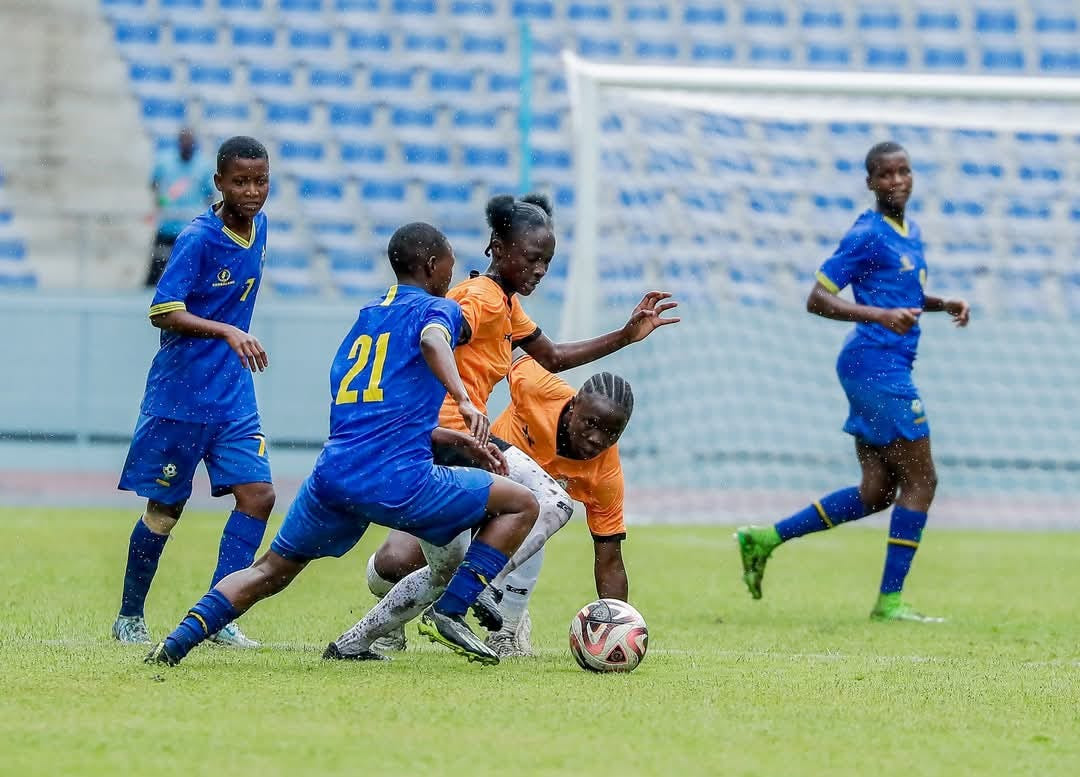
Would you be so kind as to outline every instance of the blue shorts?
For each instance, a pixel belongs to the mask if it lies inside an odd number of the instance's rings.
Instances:
[[[171,506],[185,501],[191,496],[193,476],[199,462],[204,461],[210,479],[212,496],[218,497],[230,493],[233,486],[259,482],[272,483],[266,440],[261,432],[259,415],[255,413],[245,418],[209,424],[202,424],[140,414],[119,484],[119,489],[134,491],[140,496]]]
[[[844,431],[873,446],[884,446],[898,439],[917,440],[930,436],[930,429],[925,408],[911,377],[913,360],[905,355],[870,347],[849,347],[842,351],[837,362],[837,373],[849,402],[849,415],[843,427]]]
[[[328,556],[340,557],[354,547],[371,523],[407,532],[436,546],[444,546],[463,531],[475,527],[483,521],[493,479],[489,473],[480,469],[431,465],[430,476],[424,480],[416,492],[402,501],[363,503],[320,494],[310,477],[304,481],[269,549],[292,561],[307,561]]]

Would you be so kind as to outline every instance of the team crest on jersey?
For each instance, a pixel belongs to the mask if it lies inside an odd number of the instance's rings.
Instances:
[[[901,272],[913,271],[916,267],[910,257],[905,254],[900,256]]]
[[[166,463],[162,468],[162,475],[164,479],[168,480],[174,478],[177,474],[177,468],[175,464],[171,463]]]
[[[231,271],[227,268],[222,268],[217,274],[217,281],[212,285],[215,287],[220,287],[232,285],[235,283],[232,278]]]
[[[534,447],[536,443],[535,439],[531,436],[528,424],[523,424],[521,428],[527,442],[530,447]]]
[[[914,415],[919,416],[923,414],[923,405],[920,399],[917,398],[911,401],[911,409]]]

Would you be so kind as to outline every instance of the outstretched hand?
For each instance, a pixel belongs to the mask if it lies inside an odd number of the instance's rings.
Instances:
[[[666,325],[677,323],[681,321],[681,317],[673,317],[663,318],[661,314],[677,307],[678,303],[674,301],[664,302],[672,296],[669,292],[655,291],[647,292],[642,300],[635,308],[623,329],[628,342],[639,342],[649,335],[656,329]]]

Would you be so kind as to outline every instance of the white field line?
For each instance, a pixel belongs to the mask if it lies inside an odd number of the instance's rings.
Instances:
[[[727,650],[697,651],[668,648],[653,648],[648,651],[649,655],[735,660],[758,659],[782,661],[831,663],[853,661],[869,661],[877,663],[907,663],[911,664],[930,663],[966,663],[973,660],[963,657],[907,655],[852,654],[835,652],[813,653],[774,651],[749,651]],[[115,644],[110,640],[64,639],[49,640],[19,639],[12,642],[67,648],[83,648]],[[1007,658],[989,658],[991,662],[1019,663],[1024,666],[1039,667],[1062,666],[1080,668],[1080,659],[1058,659],[1042,661],[1013,661]],[[292,652],[321,652],[325,647],[325,643],[262,643],[262,648]],[[413,639],[409,643],[408,652],[434,653],[445,652],[443,648]],[[541,656],[559,656],[568,654],[568,649],[540,648],[534,651]],[[209,649],[232,652],[232,648],[219,647],[211,644]]]

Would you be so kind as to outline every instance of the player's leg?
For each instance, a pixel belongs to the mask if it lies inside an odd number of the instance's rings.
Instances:
[[[118,488],[133,491],[148,500],[144,514],[138,518],[130,536],[123,587],[121,608],[112,628],[113,637],[121,642],[146,644],[151,641],[144,617],[145,602],[170,532],[178,521],[191,491],[192,479],[201,454],[199,436],[201,425],[142,415],[137,423]]]
[[[474,634],[464,621],[464,614],[480,597],[491,580],[499,574],[535,524],[540,510],[536,497],[524,486],[479,470],[442,468],[452,478],[460,480],[462,493],[481,492],[471,483],[486,478],[486,501],[475,514],[475,520],[483,520],[484,513],[488,517],[474,537],[463,560],[441,596],[420,618],[420,632],[472,660],[479,660],[487,664],[498,664],[499,657]],[[436,545],[440,545],[436,538],[422,537]],[[461,506],[468,503],[462,498]]]
[[[399,530],[391,530],[383,544],[368,560],[366,577],[369,590],[377,599],[381,599],[401,580],[408,575],[424,567],[427,563],[419,541],[413,536]],[[375,652],[400,651],[406,649],[406,637],[404,623],[402,625],[379,637],[370,645]]]
[[[423,541],[417,541],[424,565],[412,572],[396,583],[358,623],[329,645],[323,657],[329,659],[361,659],[381,658],[377,646],[378,640],[404,629],[404,625],[419,615],[444,591],[453,574],[464,559],[471,540],[471,532],[465,529],[446,546],[436,546]]]
[[[544,558],[544,548],[541,547],[519,566],[504,577],[501,587],[503,594],[499,607],[503,620],[502,628],[490,634],[486,642],[501,658],[529,656],[533,655],[531,643],[531,619],[528,612],[528,604],[539,578]]]
[[[231,492],[235,499],[235,505],[226,522],[219,545],[218,561],[210,581],[211,588],[232,572],[251,566],[265,533],[268,519],[274,507],[276,496],[272,483],[266,440],[261,432],[258,415],[254,414],[245,418],[214,425],[209,433],[205,459],[213,496],[220,496]],[[212,638],[215,643],[238,648],[256,648],[258,643],[246,637],[236,624],[230,623]]]
[[[174,665],[180,662],[195,646],[209,638],[256,603],[283,590],[312,560],[327,556],[341,557],[361,539],[367,525],[363,518],[327,503],[312,488],[309,480],[305,480],[268,551],[249,568],[234,572],[224,578],[192,608],[177,628],[146,657],[147,662]]]
[[[902,589],[922,537],[922,533],[927,521],[927,513],[935,495],[937,480],[929,436],[913,440],[899,438],[884,448],[885,459],[899,482],[900,491],[891,515],[886,557],[878,602],[870,615],[874,620],[895,621],[939,622],[944,619],[921,615],[902,601]]]

